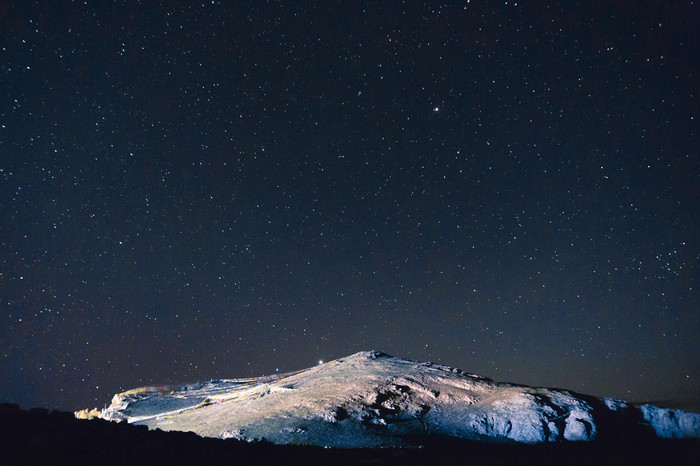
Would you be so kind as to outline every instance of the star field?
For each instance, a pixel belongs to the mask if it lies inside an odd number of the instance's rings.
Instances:
[[[553,2],[545,7],[525,2],[280,2],[157,4],[26,1],[0,8],[0,401],[71,410],[106,404],[114,393],[138,386],[257,375],[299,369],[361,350],[377,349],[402,357],[440,362],[499,380],[560,388],[636,401],[659,401],[697,409],[700,405],[699,186],[698,152],[700,15],[694,2]]]

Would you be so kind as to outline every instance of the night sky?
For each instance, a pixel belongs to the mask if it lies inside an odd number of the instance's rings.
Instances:
[[[203,2],[1,2],[0,12],[0,401],[68,410],[107,405],[114,393],[139,386],[253,376],[300,369],[362,350],[376,349],[401,357],[442,363],[499,380],[700,409],[700,162],[699,158],[700,6],[696,2],[530,2],[465,0],[457,2]]]

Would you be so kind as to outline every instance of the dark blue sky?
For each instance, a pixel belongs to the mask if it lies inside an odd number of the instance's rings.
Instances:
[[[590,394],[700,407],[699,190],[699,6],[686,2],[552,2],[548,8],[524,2],[319,2],[210,2],[187,5],[5,1],[0,13],[0,401],[70,410],[106,404],[114,393],[139,386],[260,375],[302,368],[361,350],[376,349],[398,356],[444,363],[499,380],[566,388]]]

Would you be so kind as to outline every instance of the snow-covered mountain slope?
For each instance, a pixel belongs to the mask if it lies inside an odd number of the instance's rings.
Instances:
[[[655,436],[667,438],[700,437],[700,415],[646,405],[638,408],[618,400],[597,398],[556,389],[537,388],[497,382],[441,365],[406,360],[371,351],[362,352],[301,371],[260,378],[215,380],[202,384],[140,388],[115,395],[110,406],[101,413],[102,418],[146,425],[152,429],[192,431],[202,436],[253,440],[263,438],[277,444],[310,444],[341,447],[395,446],[420,444],[429,434],[495,442],[520,442],[583,441],[644,436]]]

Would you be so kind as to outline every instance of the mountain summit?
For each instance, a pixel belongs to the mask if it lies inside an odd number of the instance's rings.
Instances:
[[[251,379],[224,379],[189,385],[138,388],[115,395],[110,406],[99,414],[105,419],[145,425],[152,429],[191,431],[206,437],[233,438],[249,440],[264,439],[279,444],[306,444],[340,447],[362,447],[420,445],[429,435],[445,436],[492,442],[515,442],[530,443],[611,439],[700,437],[700,415],[646,405],[635,407],[623,401],[577,394],[569,391],[502,383],[445,366],[401,359],[377,351],[366,351],[295,372]]]

